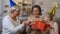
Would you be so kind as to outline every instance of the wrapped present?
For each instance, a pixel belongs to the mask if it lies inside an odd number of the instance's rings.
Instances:
[[[45,28],[47,28],[51,25],[44,23],[46,22],[39,21],[35,21],[34,26],[34,28],[38,29],[43,31],[47,29]]]

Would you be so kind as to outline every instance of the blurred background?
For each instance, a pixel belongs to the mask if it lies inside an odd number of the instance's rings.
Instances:
[[[41,6],[43,15],[43,17],[45,13],[50,11],[52,7],[52,4],[55,2],[57,2],[58,8],[57,6],[56,15],[56,21],[58,22],[59,26],[59,32],[60,30],[60,0],[13,0],[16,4],[20,5],[22,10],[21,14],[20,18],[21,16],[21,19],[29,16],[30,14],[31,16],[31,10],[32,6],[36,5],[36,4]],[[3,17],[7,15],[9,13],[9,9],[10,5],[9,2],[11,1],[7,0],[0,0],[0,34],[1,32],[2,26],[1,28],[2,24],[2,21]]]

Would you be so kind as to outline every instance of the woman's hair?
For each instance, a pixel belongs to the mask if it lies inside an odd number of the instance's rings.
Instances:
[[[39,12],[39,15],[42,15],[41,7],[38,5],[36,5],[32,7],[32,12],[34,8],[38,8]]]
[[[21,7],[16,5],[16,6],[11,7],[10,10],[11,13],[15,11],[20,10]]]

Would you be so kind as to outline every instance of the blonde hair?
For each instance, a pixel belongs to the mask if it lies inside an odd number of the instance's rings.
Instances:
[[[10,13],[15,12],[13,11],[21,10],[21,7],[17,5],[10,8]]]

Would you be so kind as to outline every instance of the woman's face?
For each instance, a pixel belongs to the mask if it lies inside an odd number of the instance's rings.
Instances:
[[[33,8],[33,12],[34,16],[38,16],[39,15],[39,11],[38,8]]]
[[[14,11],[14,15],[17,16],[21,15],[20,14],[20,10],[16,10],[18,11]]]

